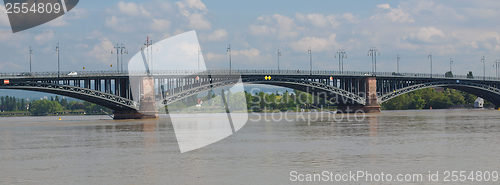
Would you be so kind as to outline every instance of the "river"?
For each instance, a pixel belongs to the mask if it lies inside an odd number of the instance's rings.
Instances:
[[[363,171],[376,174],[424,174],[424,180],[413,184],[450,184],[443,181],[446,170],[484,171],[500,171],[500,111],[492,110],[424,110],[422,111],[385,111],[379,114],[370,114],[359,120],[289,120],[264,119],[274,115],[258,114],[263,119],[250,121],[238,132],[223,140],[203,148],[184,153],[180,152],[172,125],[164,120],[137,120],[115,121],[105,116],[60,117],[32,117],[0,118],[0,184],[175,184],[212,184],[338,184],[338,182],[310,182],[305,179],[299,179],[299,174],[317,174],[326,171],[345,175],[351,171]],[[375,181],[367,182],[362,180],[353,182],[343,182],[343,184],[406,184],[401,182],[385,182]],[[428,181],[428,171],[441,173],[437,182]],[[289,113],[290,118],[298,113]],[[477,184],[470,181],[463,184]]]

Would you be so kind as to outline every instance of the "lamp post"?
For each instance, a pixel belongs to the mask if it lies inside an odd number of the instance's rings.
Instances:
[[[30,76],[32,72],[32,57],[33,51],[30,45],[29,50],[29,66]]]
[[[496,59],[495,63],[496,71],[496,77],[499,78],[499,74],[498,70],[500,67],[500,63],[499,59]]]
[[[372,74],[375,75],[377,71],[376,66],[377,66],[376,59],[378,53],[379,55],[377,48],[374,47],[370,49],[368,53],[368,56],[371,56],[372,60]]]
[[[397,72],[399,75],[400,71],[400,57],[398,53],[397,58]]]
[[[453,58],[450,58],[450,71],[452,74],[452,68],[453,62],[454,64]]]
[[[310,75],[312,75],[312,51],[310,48],[308,51],[310,62]]]
[[[229,44],[227,48],[226,52],[229,57],[229,74],[231,75],[232,66],[232,62],[231,49],[231,45]]]
[[[339,61],[339,70],[342,75],[344,70],[343,67],[343,59],[347,58],[347,55],[345,50],[343,49],[339,49],[337,52],[337,56],[335,57],[338,57]]]
[[[277,59],[278,69],[278,73],[280,73],[280,57],[282,54],[279,48],[277,50]]]
[[[58,69],[58,78],[60,78],[60,51],[59,42],[57,42],[56,49],[57,55]]]
[[[433,66],[432,54],[430,54],[429,53],[428,58],[430,62],[430,78],[432,78],[433,74],[432,76],[433,68],[432,70]]]
[[[483,81],[485,81],[485,64],[486,60],[485,62],[485,56],[483,56],[481,57],[481,61],[483,64]]]
[[[117,43],[114,49],[116,49],[117,60],[117,64],[116,66],[118,74],[120,71],[123,72],[123,54],[128,54],[128,52],[125,47],[123,43],[119,44]],[[112,53],[113,55],[113,52]]]

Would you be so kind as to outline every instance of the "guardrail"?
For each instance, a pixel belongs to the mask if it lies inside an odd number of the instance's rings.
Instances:
[[[268,70],[264,69],[260,70],[253,70],[248,69],[244,70],[207,70],[203,71],[195,70],[172,70],[152,71],[152,76],[179,75],[209,75],[207,74],[216,75],[298,75],[302,76],[309,75],[343,76],[376,76],[380,77],[413,78],[427,78],[446,79],[471,80],[500,81],[500,78],[492,77],[474,76],[473,78],[469,78],[465,75],[455,75],[452,77],[447,77],[443,74],[410,73],[379,72],[376,73],[359,71],[343,71],[345,72],[326,70],[316,70],[312,71],[306,70]],[[144,73],[131,71],[131,72],[101,71],[81,71],[75,72],[77,73],[67,71],[59,73],[59,77],[111,77],[124,76],[145,75]],[[21,73],[0,73],[0,78],[58,78],[58,72],[40,72],[28,73],[25,72]]]

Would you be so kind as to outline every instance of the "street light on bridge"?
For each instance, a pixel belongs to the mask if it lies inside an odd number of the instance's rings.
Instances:
[[[32,72],[32,59],[33,51],[30,45],[29,50],[29,64],[30,76]]]
[[[499,74],[498,70],[500,66],[500,62],[499,59],[496,59],[495,63],[496,71],[496,77],[499,78]]]
[[[485,81],[485,64],[486,60],[485,62],[485,56],[483,56],[481,57],[481,61],[483,64],[483,81]]]
[[[278,73],[280,73],[280,57],[282,54],[279,48],[277,50],[277,59],[278,69]]]
[[[310,75],[312,75],[312,50],[310,49],[309,48],[308,52],[310,60]]]
[[[232,64],[231,47],[230,43],[227,48],[226,53],[229,57],[229,73],[231,76]]]
[[[453,58],[450,58],[450,71],[452,74],[452,64],[454,63]]]
[[[337,52],[337,56],[335,57],[338,57],[339,61],[339,70],[342,75],[343,73],[343,61],[345,60],[342,60],[347,58],[347,54],[345,50],[343,49],[339,49]]]
[[[377,54],[379,54],[377,49],[378,48],[374,47],[370,49],[368,53],[368,56],[371,56],[372,60],[372,72],[374,76],[377,71],[376,67],[377,65],[376,60]]]
[[[117,66],[116,64],[117,72],[123,72],[123,54],[128,54],[128,52],[123,43],[119,44],[117,43],[114,49],[116,49],[117,61]],[[111,53],[113,54],[113,50]]]
[[[60,78],[60,53],[59,42],[57,42],[56,49],[57,55],[58,69],[58,78]]]
[[[432,67],[433,69],[433,66],[432,53],[428,55],[428,58],[430,62],[430,78],[432,78],[433,74],[432,76],[433,71]]]
[[[400,56],[398,53],[397,58],[397,72],[399,75],[400,71]]]

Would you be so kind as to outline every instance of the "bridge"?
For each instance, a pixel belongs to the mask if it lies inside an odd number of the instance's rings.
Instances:
[[[12,89],[42,92],[70,97],[94,103],[112,109],[116,119],[123,119],[155,117],[155,115],[145,115],[144,112],[150,111],[154,112],[153,108],[145,101],[134,101],[133,88],[143,88],[144,84],[137,87],[131,87],[131,80],[140,79],[142,84],[147,81],[155,86],[149,88],[156,92],[148,97],[143,94],[134,98],[147,98],[156,100],[148,102],[159,102],[163,105],[169,105],[190,96],[215,88],[234,85],[240,82],[251,84],[262,84],[289,88],[311,93],[336,103],[340,109],[347,108],[351,110],[362,110],[368,112],[380,112],[380,104],[403,94],[421,89],[435,87],[445,87],[455,89],[476,95],[485,99],[500,107],[500,78],[488,77],[447,76],[438,74],[406,73],[379,72],[375,73],[369,72],[310,71],[306,70],[212,70],[204,71],[177,70],[173,71],[156,71],[149,75],[129,73],[120,73],[107,71],[95,72],[77,72],[77,74],[65,75],[69,73],[2,73],[0,73],[0,89]]]

